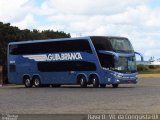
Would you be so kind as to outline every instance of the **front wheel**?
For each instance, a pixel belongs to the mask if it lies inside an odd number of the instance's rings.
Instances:
[[[114,88],[118,88],[119,84],[112,84],[113,89]]]
[[[41,82],[39,77],[35,77],[33,80],[33,83],[35,87],[41,87]]]
[[[24,80],[24,84],[26,88],[29,88],[33,86],[33,84],[29,77],[24,77],[23,82]]]
[[[97,76],[93,76],[92,80],[93,86],[94,88],[98,88],[99,86],[99,80]]]

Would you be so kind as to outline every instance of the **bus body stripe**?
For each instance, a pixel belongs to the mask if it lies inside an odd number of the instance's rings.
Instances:
[[[40,61],[46,61],[47,60],[47,56],[44,54],[42,55],[25,55],[22,57],[27,58],[31,60]]]

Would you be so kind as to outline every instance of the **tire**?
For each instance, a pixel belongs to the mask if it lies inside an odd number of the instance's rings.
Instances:
[[[32,79],[31,81],[29,77],[24,77],[23,80],[24,84],[26,88],[31,88],[33,85]]]
[[[81,76],[80,75],[79,80],[80,87],[84,88],[87,87],[87,81],[85,76]]]
[[[59,84],[52,84],[51,86],[57,88],[62,86]]]
[[[97,76],[95,75],[94,77],[93,75],[92,82],[94,88],[98,88],[99,86],[99,80]]]
[[[102,88],[105,88],[106,86],[106,84],[100,84],[101,89]]]
[[[112,84],[113,89],[114,88],[118,88],[119,84]]]
[[[33,81],[33,85],[36,87],[41,87],[41,85],[42,87],[41,82],[39,77],[34,77]]]

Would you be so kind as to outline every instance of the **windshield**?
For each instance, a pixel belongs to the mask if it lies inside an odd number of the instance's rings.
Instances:
[[[102,67],[105,68],[115,71],[122,73],[132,73],[137,72],[137,69],[135,56],[129,57],[119,57],[118,61],[116,61],[114,60],[114,56],[106,54],[98,53],[98,56]]]
[[[115,61],[115,65],[114,70],[118,72],[126,73],[130,73],[137,72],[137,69],[135,56],[131,57],[119,57],[119,59],[116,63]]]
[[[133,48],[131,44],[128,39],[122,38],[111,38],[109,39],[113,48],[116,52],[134,52]]]

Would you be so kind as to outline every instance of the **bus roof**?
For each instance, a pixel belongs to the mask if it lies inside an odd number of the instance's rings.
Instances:
[[[126,37],[118,36],[89,36],[89,37],[102,38],[117,38],[124,39],[128,39]]]
[[[29,40],[17,42],[10,42],[9,45],[12,44],[24,44],[31,43],[44,42],[58,41],[74,40],[79,39],[86,39],[90,37],[78,37],[76,38],[63,38],[49,39],[35,40]]]
[[[124,38],[122,39],[128,39],[124,37],[112,36],[87,36],[85,37],[81,37],[67,38],[62,38],[50,39],[36,40],[29,40],[17,42],[10,42],[9,45],[16,44],[24,44],[31,43],[44,42],[58,41],[74,40],[82,39],[95,38],[122,38],[120,39]]]

